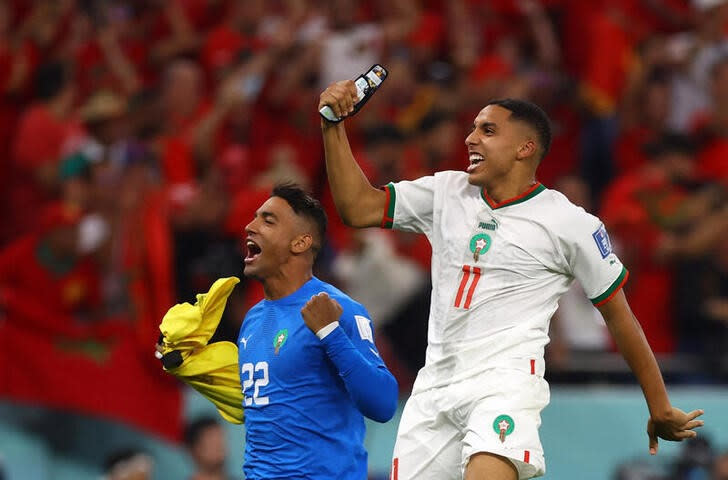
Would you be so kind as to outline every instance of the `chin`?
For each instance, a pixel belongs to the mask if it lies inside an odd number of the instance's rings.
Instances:
[[[260,277],[257,273],[255,267],[250,265],[244,265],[243,271],[243,275],[248,278],[259,279]]]
[[[487,182],[487,179],[481,174],[475,173],[471,173],[473,174],[469,174],[467,180],[469,184],[480,187],[484,187]]]

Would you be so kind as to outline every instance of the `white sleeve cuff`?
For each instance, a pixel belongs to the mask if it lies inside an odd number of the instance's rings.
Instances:
[[[322,328],[316,332],[316,336],[321,340],[322,340],[328,335],[336,328],[339,326],[339,321],[335,321],[331,323]]]

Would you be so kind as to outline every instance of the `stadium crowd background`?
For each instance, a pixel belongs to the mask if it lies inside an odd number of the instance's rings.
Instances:
[[[391,74],[381,90],[347,125],[357,158],[374,185],[463,167],[468,161],[463,141],[478,110],[489,98],[523,97],[542,105],[553,121],[554,145],[539,170],[539,180],[602,218],[631,276],[625,293],[671,383],[723,385],[728,377],[728,25],[728,2],[717,0],[384,0],[365,2],[350,0],[54,0],[1,0],[0,5],[0,337],[0,395],[7,403],[3,414],[37,426],[50,420],[37,413],[19,414],[25,404],[115,419],[170,440],[180,439],[184,417],[179,385],[162,373],[152,354],[160,317],[174,303],[192,300],[218,277],[242,274],[242,231],[275,182],[294,181],[309,188],[327,207],[330,223],[328,244],[317,265],[317,274],[347,291],[370,309],[385,356],[405,395],[425,355],[430,249],[424,237],[380,230],[354,231],[341,225],[327,189],[317,107],[319,93],[331,82],[353,77],[380,62]],[[547,358],[551,383],[625,382],[631,377],[616,358],[601,318],[574,285],[554,318]],[[244,281],[235,291],[215,339],[234,339],[245,311],[263,296],[258,284]],[[53,449],[69,441],[67,436],[45,432]]]

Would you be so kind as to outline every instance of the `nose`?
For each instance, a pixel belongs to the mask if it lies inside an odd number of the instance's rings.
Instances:
[[[245,227],[244,230],[247,236],[254,232],[255,222],[256,224],[256,218],[255,218],[249,222]]]
[[[476,132],[477,131],[473,130],[466,136],[465,141],[465,145],[468,146],[475,145],[477,142],[476,136]]]

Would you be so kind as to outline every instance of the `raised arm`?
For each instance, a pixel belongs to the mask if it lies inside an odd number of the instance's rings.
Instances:
[[[661,373],[653,353],[637,320],[630,309],[623,291],[619,290],[611,300],[599,307],[610,332],[623,356],[635,375],[643,391],[650,414],[647,427],[650,453],[656,455],[658,447],[658,437],[666,440],[679,441],[697,436],[694,429],[703,425],[703,421],[694,419],[704,413],[701,409],[686,413],[679,409],[671,406]]]
[[[346,225],[359,228],[377,226],[381,223],[386,203],[386,193],[372,186],[353,157],[344,126],[344,120],[336,125],[321,119],[322,132],[328,179],[338,213]],[[328,104],[339,118],[351,112],[356,101],[356,88],[352,80],[333,83],[320,95],[319,109]]]

